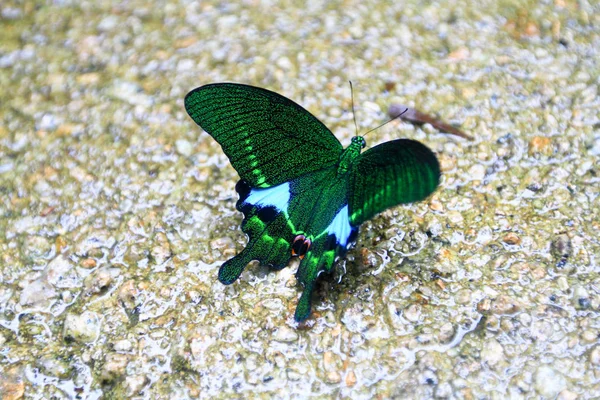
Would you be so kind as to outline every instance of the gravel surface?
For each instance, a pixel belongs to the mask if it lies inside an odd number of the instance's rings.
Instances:
[[[583,399],[600,397],[600,242],[600,170],[600,4],[595,1],[477,1],[443,0],[438,2],[310,1],[308,5],[271,1],[207,2],[1,1],[0,10],[0,398],[307,398],[536,398]],[[235,209],[237,175],[217,144],[190,120],[183,108],[183,96],[193,88],[209,82],[236,81],[272,89],[300,103],[329,126],[345,146],[354,134],[348,79],[354,82],[356,114],[362,133],[384,121],[391,104],[405,104],[454,124],[476,139],[469,141],[440,133],[430,125],[414,126],[398,120],[366,136],[369,146],[401,136],[421,140],[438,154],[444,174],[441,188],[426,202],[390,209],[363,225],[357,243],[332,278],[323,279],[315,295],[313,318],[299,327],[292,319],[300,289],[294,280],[295,265],[276,273],[251,265],[237,283],[226,287],[217,281],[218,266],[243,248],[246,239],[240,229],[241,215]]]

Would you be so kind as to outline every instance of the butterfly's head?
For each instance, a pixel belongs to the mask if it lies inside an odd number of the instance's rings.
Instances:
[[[351,139],[351,143],[354,145],[360,145],[360,149],[364,149],[366,145],[366,143],[365,139],[361,136],[356,136]]]

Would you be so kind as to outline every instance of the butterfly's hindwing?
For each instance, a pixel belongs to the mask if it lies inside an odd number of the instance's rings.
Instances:
[[[231,283],[236,279],[250,261],[256,260],[275,269],[279,269],[286,265],[291,257],[298,256],[301,260],[296,276],[304,286],[304,293],[301,299],[296,316],[300,320],[305,319],[310,311],[310,297],[317,277],[321,271],[331,272],[336,259],[344,254],[359,229],[350,225],[347,198],[348,175],[338,176],[336,168],[327,168],[279,185],[262,189],[252,188],[244,181],[237,182],[236,189],[240,196],[236,207],[245,214],[241,229],[249,236],[248,244],[242,252],[222,266],[219,276],[222,282]]]
[[[419,142],[407,139],[399,139],[378,145],[361,154],[353,161],[350,172],[349,200],[350,222],[353,226],[358,226],[375,215],[392,206],[422,200],[431,194],[438,187],[440,176],[440,168],[437,158],[431,150]]]

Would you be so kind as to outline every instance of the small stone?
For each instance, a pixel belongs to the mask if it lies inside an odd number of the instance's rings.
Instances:
[[[440,330],[438,336],[440,343],[447,343],[451,341],[455,334],[455,330],[454,327],[451,322],[445,322],[440,328]]]
[[[479,302],[477,306],[477,310],[480,312],[486,312],[490,310],[491,308],[491,301],[489,298],[485,298]]]
[[[563,276],[561,276],[557,279],[557,283],[560,290],[565,291],[569,288],[569,284],[567,279]]]
[[[117,295],[120,301],[127,307],[131,309],[137,306],[136,301],[138,293],[133,280],[129,280],[124,283],[118,290]]]
[[[558,394],[557,400],[575,400],[578,398],[578,394],[567,389],[565,389]]]
[[[581,339],[588,344],[595,343],[598,338],[597,332],[587,329],[581,335]]]
[[[289,58],[285,57],[280,57],[276,62],[277,66],[284,70],[288,71],[292,69],[293,68],[293,64],[291,62]]]
[[[91,258],[86,258],[81,262],[81,266],[86,269],[91,269],[96,267],[97,265],[97,263],[95,259]]]
[[[503,239],[503,242],[508,244],[511,245],[516,245],[520,244],[521,240],[519,237],[519,236],[512,232],[506,234]]]
[[[536,280],[540,280],[544,278],[546,275],[546,269],[540,266],[535,268],[531,271],[531,273],[532,277]]]
[[[535,388],[539,394],[547,398],[555,398],[566,386],[566,380],[562,375],[550,367],[548,366],[540,366],[535,373]]]
[[[464,60],[470,57],[470,52],[468,48],[466,47],[461,47],[457,49],[448,54],[447,58],[452,61],[457,61]]]
[[[489,366],[493,366],[499,363],[504,357],[504,352],[503,348],[499,342],[492,338],[486,345],[481,352],[481,357]]]
[[[590,363],[596,365],[600,365],[600,345],[596,345],[590,352],[589,355],[589,359]]]
[[[416,304],[413,304],[404,310],[404,316],[407,320],[411,322],[415,322],[419,321],[421,314],[421,309],[420,305]]]
[[[74,268],[76,266],[67,258],[63,254],[59,255],[50,262],[46,268],[46,280],[52,285],[58,288],[75,288],[80,286],[80,278]]]
[[[450,155],[444,154],[440,154],[439,157],[440,166],[440,170],[443,172],[448,172],[454,170],[456,167],[456,162],[457,164],[456,158]]]
[[[120,271],[118,268],[109,268],[105,267],[97,270],[86,278],[84,282],[84,285],[88,294],[97,294],[106,291]]]
[[[326,382],[330,384],[337,384],[337,383],[341,382],[341,377],[338,371],[330,371],[326,376]]]
[[[128,352],[132,350],[133,346],[132,342],[130,340],[124,339],[118,341],[114,343],[114,350],[118,352]]]
[[[23,399],[25,390],[25,385],[23,381],[18,381],[10,379],[6,379],[0,374],[0,395],[2,400],[14,400]]]
[[[149,378],[145,375],[132,375],[134,376],[129,376],[125,378],[125,385],[127,392],[127,396],[130,398],[140,394],[145,385],[149,383]]]
[[[520,310],[520,304],[514,299],[510,297],[505,295],[500,295],[497,299],[493,300],[491,308],[491,312],[494,314],[501,315],[513,314]]]
[[[232,239],[228,236],[224,236],[226,237],[222,237],[212,240],[210,243],[211,248],[217,250],[221,250],[229,248],[233,248],[235,246]]]
[[[36,361],[38,366],[44,374],[62,379],[66,379],[71,375],[72,370],[68,363],[61,359],[48,356],[46,356]]]
[[[290,343],[290,342],[294,342],[298,340],[298,335],[295,330],[293,330],[290,328],[286,326],[282,326],[282,327],[278,329],[274,336],[274,339],[279,342]]]
[[[463,218],[462,214],[458,211],[453,210],[449,212],[448,211],[447,216],[449,221],[456,225],[458,225],[462,223],[463,222]]]
[[[353,370],[349,370],[346,376],[345,382],[348,387],[351,387],[355,385],[357,381],[357,378],[355,373]]]
[[[444,210],[443,204],[440,202],[438,198],[434,196],[430,201],[429,206],[429,208],[433,211],[439,212],[443,212]]]
[[[100,81],[101,77],[99,73],[93,72],[89,72],[91,73],[86,73],[78,75],[77,75],[76,79],[79,84],[86,85],[91,85],[96,84]]]
[[[126,367],[129,361],[129,356],[124,354],[114,353],[110,353],[106,355],[105,362],[102,369],[101,374],[102,379],[106,381],[112,381],[116,380],[124,375]]]
[[[66,340],[68,338],[81,343],[90,343],[96,340],[99,334],[100,328],[100,321],[98,317],[94,312],[86,311],[81,314],[68,314],[65,320],[63,334]]]
[[[57,117],[52,114],[44,114],[39,122],[38,121],[37,128],[38,130],[47,131],[53,131],[58,127],[61,122]]]
[[[19,303],[23,306],[36,308],[41,307],[46,307],[51,304],[51,300],[57,296],[57,293],[52,286],[45,281],[40,279],[38,279],[26,285],[20,295]]]
[[[337,369],[337,365],[336,360],[337,358],[332,351],[326,351],[323,356],[323,364],[325,371],[332,371]]]
[[[530,141],[529,146],[529,155],[542,154],[549,155],[551,152],[551,139],[546,137],[536,136]]]
[[[468,175],[471,180],[482,181],[485,176],[486,168],[484,165],[480,164],[475,164],[470,167],[468,171]]]
[[[573,301],[575,308],[579,309],[584,310],[590,307],[591,303],[589,294],[587,290],[582,286],[577,286],[574,291],[573,297]]]
[[[188,141],[183,139],[180,139],[175,142],[177,152],[182,155],[186,157],[188,157],[192,154],[193,150],[192,144]]]
[[[457,303],[462,304],[467,304],[471,302],[471,291],[468,289],[463,289],[457,292],[456,299]]]
[[[551,252],[554,257],[557,261],[560,260],[569,258],[572,252],[572,245],[571,240],[567,234],[560,234],[552,241],[551,246]]]
[[[104,31],[105,32],[110,31],[117,27],[119,23],[119,19],[115,16],[113,14],[102,19],[96,28],[100,31]]]

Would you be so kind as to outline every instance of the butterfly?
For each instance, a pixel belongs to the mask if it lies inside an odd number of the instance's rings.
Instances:
[[[215,83],[198,87],[187,94],[184,101],[187,113],[198,125],[218,142],[241,178],[235,188],[240,197],[235,207],[245,215],[240,229],[249,236],[247,246],[238,254],[221,265],[217,277],[225,285],[233,283],[251,261],[256,260],[274,270],[283,269],[294,256],[301,260],[295,277],[304,287],[295,312],[295,320],[299,322],[308,318],[311,312],[311,296],[318,276],[323,272],[331,272],[336,262],[354,242],[361,224],[387,208],[424,199],[437,189],[440,178],[439,162],[433,152],[423,144],[409,139],[399,139],[383,143],[360,153],[366,145],[364,137],[355,136],[345,150],[328,128],[308,111],[289,99],[267,89],[234,83]]]

